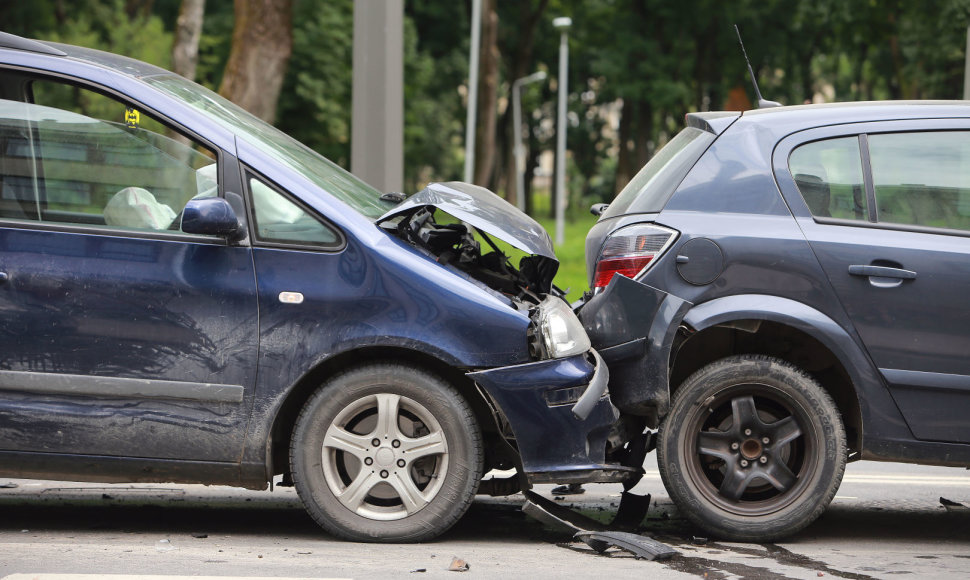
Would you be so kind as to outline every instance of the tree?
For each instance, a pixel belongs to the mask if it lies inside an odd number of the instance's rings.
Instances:
[[[205,0],[182,0],[181,6],[176,26],[172,60],[173,71],[190,80],[195,79],[198,58],[199,44],[201,36],[205,5]]]
[[[259,117],[269,122],[275,121],[277,103],[292,49],[292,0],[235,0],[235,22],[230,56],[226,65],[219,93]]]

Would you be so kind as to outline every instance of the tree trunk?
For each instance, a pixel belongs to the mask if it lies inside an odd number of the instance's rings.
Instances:
[[[631,171],[632,160],[630,151],[628,145],[631,135],[634,114],[632,101],[624,100],[620,113],[620,118],[618,134],[618,154],[614,193],[617,194],[628,184],[632,176]]]
[[[483,0],[482,5],[482,22],[480,58],[480,70],[476,135],[474,183],[488,187],[495,163],[495,153],[497,118],[497,94],[499,75],[498,66],[499,60],[498,37],[498,17],[495,7],[495,0]]]
[[[631,168],[631,178],[647,163],[652,156],[652,150],[650,147],[650,139],[654,132],[653,119],[653,110],[649,101],[645,99],[636,101],[637,120],[635,144],[635,166]]]
[[[177,20],[173,50],[173,58],[172,63],[174,72],[190,80],[195,80],[199,44],[204,16],[205,0],[182,0],[179,15]]]
[[[532,0],[518,4],[520,28],[515,49],[508,67],[512,75],[507,81],[510,85],[518,79],[524,77],[532,72],[535,31],[549,0],[539,0],[536,10],[532,11]],[[501,121],[502,127],[507,127],[507,139],[506,172],[507,180],[506,199],[511,203],[516,204],[520,196],[526,195],[530,190],[530,183],[523,183],[524,192],[516,191],[517,183],[514,146],[515,132],[522,128],[511,127],[513,118],[511,101]],[[531,111],[522,110],[523,126],[528,129],[531,127]],[[531,204],[527,199],[525,207],[531,209]],[[527,137],[525,147],[529,147],[530,140]],[[525,176],[532,174],[526,170]]]
[[[235,0],[235,21],[230,55],[225,70],[219,93],[267,122],[273,122],[278,99],[292,47],[292,0]]]

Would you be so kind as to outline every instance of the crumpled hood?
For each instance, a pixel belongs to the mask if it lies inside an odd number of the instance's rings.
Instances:
[[[480,230],[501,240],[527,253],[537,255],[557,262],[550,236],[540,224],[497,195],[485,188],[462,182],[430,183],[426,188],[411,196],[378,219],[378,224],[400,215],[406,215],[426,206],[432,206],[445,212]]]

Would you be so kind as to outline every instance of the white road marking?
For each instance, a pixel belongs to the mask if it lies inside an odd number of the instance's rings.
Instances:
[[[45,574],[17,573],[0,578],[0,580],[94,580],[98,579],[113,580],[223,580],[229,579],[234,580],[353,580],[344,578],[282,578],[274,577],[200,576],[154,575],[124,575],[102,574]]]

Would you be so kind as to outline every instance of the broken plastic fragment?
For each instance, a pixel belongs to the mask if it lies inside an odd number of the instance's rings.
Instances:
[[[637,559],[658,560],[664,560],[680,553],[671,547],[650,538],[633,533],[604,531],[594,532],[583,531],[575,534],[574,538],[584,542],[596,551],[602,553],[612,546],[631,552]]]
[[[453,557],[453,559],[448,569],[450,571],[463,572],[468,571],[470,567],[467,562],[457,557]]]

